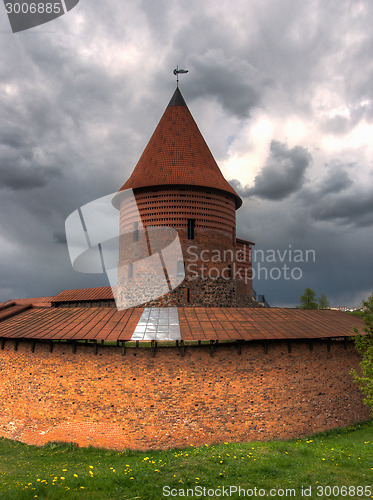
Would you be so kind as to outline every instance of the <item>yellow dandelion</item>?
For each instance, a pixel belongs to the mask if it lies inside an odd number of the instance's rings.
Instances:
[[[77,478],[78,476],[78,475],[74,473],[73,476]]]

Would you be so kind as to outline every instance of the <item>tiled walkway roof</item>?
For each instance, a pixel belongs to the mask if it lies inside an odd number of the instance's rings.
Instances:
[[[95,340],[117,341],[122,340],[182,340],[186,341],[211,340],[247,340],[285,340],[348,337],[353,335],[353,327],[362,328],[363,324],[361,319],[339,311],[327,310],[311,310],[276,308],[151,308],[136,308],[120,311],[114,308],[94,307],[90,308],[80,307],[63,308],[18,306],[15,304],[0,311],[0,338],[36,339]]]
[[[168,185],[186,185],[199,186],[218,189],[229,193],[235,197],[237,208],[243,203],[241,199],[223,176],[214,158],[182,97],[179,89],[177,88],[172,98],[132,174],[120,190],[131,189],[153,186]]]
[[[52,298],[52,302],[56,303],[59,302],[72,302],[89,301],[110,300],[114,300],[114,298],[111,287],[107,286],[108,287],[87,288],[83,289],[65,290],[60,293],[56,296]]]
[[[35,298],[17,299],[15,299],[15,303],[18,305],[30,304],[35,307],[47,307],[51,306],[51,301],[55,298],[53,297],[39,297]]]
[[[38,308],[30,308],[22,313],[0,322],[0,337],[5,338],[39,339],[48,340],[129,340],[135,328],[142,313],[142,309],[129,309],[122,312],[112,308]]]

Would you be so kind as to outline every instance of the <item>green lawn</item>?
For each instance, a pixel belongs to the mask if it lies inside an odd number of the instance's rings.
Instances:
[[[94,499],[159,500],[163,498],[260,498],[259,489],[265,489],[266,497],[272,487],[278,491],[271,498],[373,498],[373,419],[367,423],[291,441],[235,443],[161,451],[135,452],[129,451],[117,452],[93,448],[79,448],[63,444],[52,443],[40,448],[0,438],[0,498],[9,500],[38,498],[43,499]],[[229,488],[234,486],[249,489],[257,488],[257,495],[240,496],[232,490],[228,497]],[[312,488],[310,496],[302,495],[302,488]],[[321,487],[335,487],[334,491],[327,489],[321,494]],[[292,492],[278,492],[279,488],[296,490]],[[177,494],[163,497],[163,491]],[[179,494],[178,489],[184,489],[184,497]],[[225,488],[226,496],[218,495]],[[344,490],[341,486],[350,487],[350,491]],[[372,487],[370,495],[366,487]]]

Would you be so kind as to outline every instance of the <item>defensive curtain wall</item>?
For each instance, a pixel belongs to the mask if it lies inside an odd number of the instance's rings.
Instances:
[[[230,343],[214,345],[177,346],[139,347],[122,348],[112,345],[53,343],[28,340],[3,339],[0,351],[0,436],[38,445],[53,441],[75,442],[83,446],[91,445],[119,449],[142,449],[209,444],[230,441],[264,440],[293,438],[336,427],[349,425],[370,418],[370,413],[349,370],[358,368],[359,358],[349,340],[309,340]]]

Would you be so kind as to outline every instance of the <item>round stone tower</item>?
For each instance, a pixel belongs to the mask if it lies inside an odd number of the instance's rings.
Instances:
[[[177,263],[177,273],[186,277],[174,290],[170,285],[167,293],[159,289],[159,297],[140,305],[153,306],[218,306],[223,307],[252,305],[251,263],[251,243],[243,240],[236,240],[236,229],[235,210],[241,206],[242,200],[225,179],[198,128],[178,87],[174,93],[161,119],[130,177],[122,187],[114,200],[114,205],[120,209],[121,234],[128,235],[121,240],[118,285],[118,294],[135,293],[131,286],[133,275],[131,260],[141,259],[150,250],[148,230],[167,226],[176,230],[181,244],[182,258]],[[121,199],[120,193],[129,189],[133,192],[137,207]],[[167,234],[160,232],[157,244],[159,248],[167,246]],[[129,258],[129,232],[131,241],[137,241],[137,256],[132,251]]]

